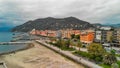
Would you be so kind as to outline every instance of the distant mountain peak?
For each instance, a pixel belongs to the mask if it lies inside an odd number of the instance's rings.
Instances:
[[[29,21],[19,26],[15,27],[12,31],[18,31],[16,32],[20,31],[25,32],[30,31],[35,28],[35,29],[40,30],[53,30],[68,29],[87,29],[93,27],[90,23],[85,21],[79,20],[79,19],[74,17],[60,18],[46,17],[48,18],[41,18],[31,21]]]

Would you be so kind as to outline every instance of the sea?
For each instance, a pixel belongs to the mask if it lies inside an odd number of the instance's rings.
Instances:
[[[0,45],[0,54],[8,53],[11,52],[22,49],[26,47],[26,45]],[[14,35],[14,34],[18,34],[20,33],[7,32],[0,32],[0,42],[9,42],[13,39]]]

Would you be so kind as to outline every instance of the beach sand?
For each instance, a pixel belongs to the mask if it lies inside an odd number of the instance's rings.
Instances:
[[[5,55],[0,56],[0,60],[3,61],[5,61],[8,68],[84,68],[83,66],[74,62],[73,62],[66,58],[62,56],[47,48],[35,42],[34,43],[35,46],[29,49],[24,50],[16,52],[17,53],[13,53]]]

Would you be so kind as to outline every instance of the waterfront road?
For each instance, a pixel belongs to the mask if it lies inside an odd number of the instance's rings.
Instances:
[[[44,40],[36,40],[36,42],[38,42],[51,49],[65,56],[66,56],[75,61],[82,64],[91,68],[101,68],[103,67],[99,66],[96,64],[90,61],[84,59],[80,57],[74,55],[69,51],[64,51],[56,47],[46,43],[45,42]]]

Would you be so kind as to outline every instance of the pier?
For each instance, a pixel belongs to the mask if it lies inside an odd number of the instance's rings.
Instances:
[[[15,45],[22,44],[26,44],[31,43],[31,41],[28,41],[24,42],[0,42],[0,45]]]

